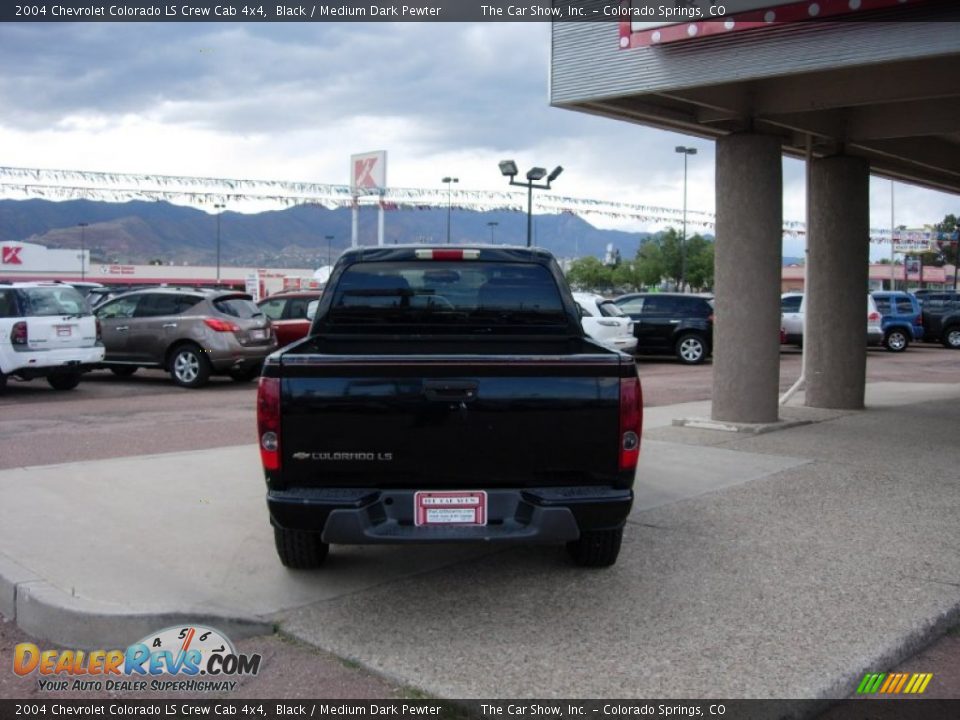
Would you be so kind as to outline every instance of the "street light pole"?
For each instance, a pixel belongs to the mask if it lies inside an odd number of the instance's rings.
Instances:
[[[683,214],[681,244],[681,260],[680,291],[682,292],[685,285],[686,255],[686,233],[687,211],[687,160],[689,155],[694,155],[698,152],[696,148],[681,146],[676,146],[675,152],[683,154],[684,158],[684,180],[683,203]]]
[[[526,182],[519,182],[515,180],[518,170],[515,162],[511,160],[506,160],[499,163],[501,174],[509,178],[509,184],[528,188],[527,233],[527,247],[532,246],[532,192],[534,188],[551,190],[551,183],[560,175],[563,170],[562,166],[557,166],[548,176],[546,169],[539,167],[531,168],[526,174]],[[537,184],[533,181],[540,180],[546,176],[546,184]]]
[[[447,224],[446,240],[447,244],[451,244],[451,184],[459,182],[458,178],[449,176],[442,178],[441,182],[446,183],[448,188],[448,201]]]
[[[494,235],[494,228],[500,224],[496,221],[490,221],[486,223],[490,229],[491,244],[495,244]]]
[[[85,222],[77,223],[81,230],[81,252],[80,256],[81,270],[81,281],[85,280],[85,229],[89,224]]]
[[[328,268],[332,263],[332,259],[331,244],[334,237],[333,235],[324,235],[327,242],[327,264]]]
[[[218,211],[216,218],[217,222],[216,247],[216,284],[220,285],[221,242],[221,219],[222,211],[225,207],[225,204],[221,203],[215,203],[214,208]]]

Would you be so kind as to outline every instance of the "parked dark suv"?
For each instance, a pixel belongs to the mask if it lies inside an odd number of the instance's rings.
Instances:
[[[933,292],[925,295],[922,305],[922,313],[924,332],[924,340],[928,342],[940,342],[946,347],[953,349],[960,349],[960,293],[954,292]]]
[[[248,381],[258,376],[265,357],[278,347],[276,337],[269,321],[248,295],[234,291],[187,288],[154,288],[125,293],[98,306],[93,313],[100,319],[106,355],[102,364],[121,376],[133,375],[140,366],[167,369],[175,383],[184,387],[195,388],[204,385],[212,374],[226,374],[238,381]]]
[[[700,364],[710,355],[712,347],[713,307],[711,297],[674,293],[635,293],[619,297],[613,301],[623,312],[634,320],[634,333],[638,340],[635,354],[674,354],[682,362],[689,364]]]

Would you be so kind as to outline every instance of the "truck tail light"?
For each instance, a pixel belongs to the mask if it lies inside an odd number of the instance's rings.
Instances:
[[[10,341],[12,345],[18,346],[24,346],[28,345],[28,329],[26,321],[17,321],[12,327],[10,334]]]
[[[257,419],[261,460],[265,470],[280,470],[280,378],[261,377],[259,381],[257,400]]]
[[[205,318],[204,323],[213,330],[219,332],[237,332],[241,329],[237,325],[231,322],[217,318]]]
[[[620,441],[619,466],[621,471],[630,471],[635,470],[639,457],[642,428],[642,391],[639,377],[620,378]]]
[[[96,341],[101,343],[102,339],[102,328],[100,319],[95,317],[96,337]]]

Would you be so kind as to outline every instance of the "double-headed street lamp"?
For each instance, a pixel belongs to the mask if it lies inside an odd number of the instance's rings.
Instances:
[[[81,281],[85,280],[85,230],[89,224],[85,222],[77,223],[81,230],[81,236],[80,240],[81,248],[80,258],[81,268]]]
[[[331,245],[334,235],[328,235],[324,235],[327,242],[327,266],[332,265],[332,258]]]
[[[557,166],[548,176],[545,168],[535,167],[526,172],[526,182],[519,182],[514,179],[518,172],[516,163],[512,160],[506,160],[499,163],[501,174],[510,178],[509,185],[524,186],[528,188],[527,233],[527,246],[530,247],[532,243],[532,188],[551,190],[551,183],[560,175],[563,170],[562,166]],[[540,180],[546,176],[546,184],[535,184],[535,181]]]
[[[680,291],[682,291],[685,284],[686,248],[685,249],[686,237],[687,194],[687,159],[689,155],[696,155],[697,149],[692,147],[676,146],[675,152],[683,154],[684,158],[684,180],[683,203],[683,226],[681,240],[681,260]]]
[[[217,231],[216,238],[216,282],[218,286],[220,282],[221,244],[221,219],[222,211],[225,207],[225,204],[221,203],[217,203],[213,206],[217,212],[217,223],[216,227]]]
[[[494,235],[494,231],[496,227],[500,224],[496,221],[488,221],[487,224],[490,229],[490,236],[491,244],[495,244]]]
[[[446,183],[448,187],[448,201],[447,224],[446,240],[449,245],[451,242],[451,184],[459,182],[458,178],[449,176],[442,178],[441,182]]]

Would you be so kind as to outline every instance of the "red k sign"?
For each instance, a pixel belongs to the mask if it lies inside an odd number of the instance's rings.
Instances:
[[[23,249],[22,246],[2,246],[2,264],[15,264],[19,265],[23,262],[20,257],[20,253]]]
[[[376,183],[371,174],[371,172],[376,164],[376,158],[368,158],[355,161],[354,175],[356,179],[356,186],[359,188],[376,188]]]

